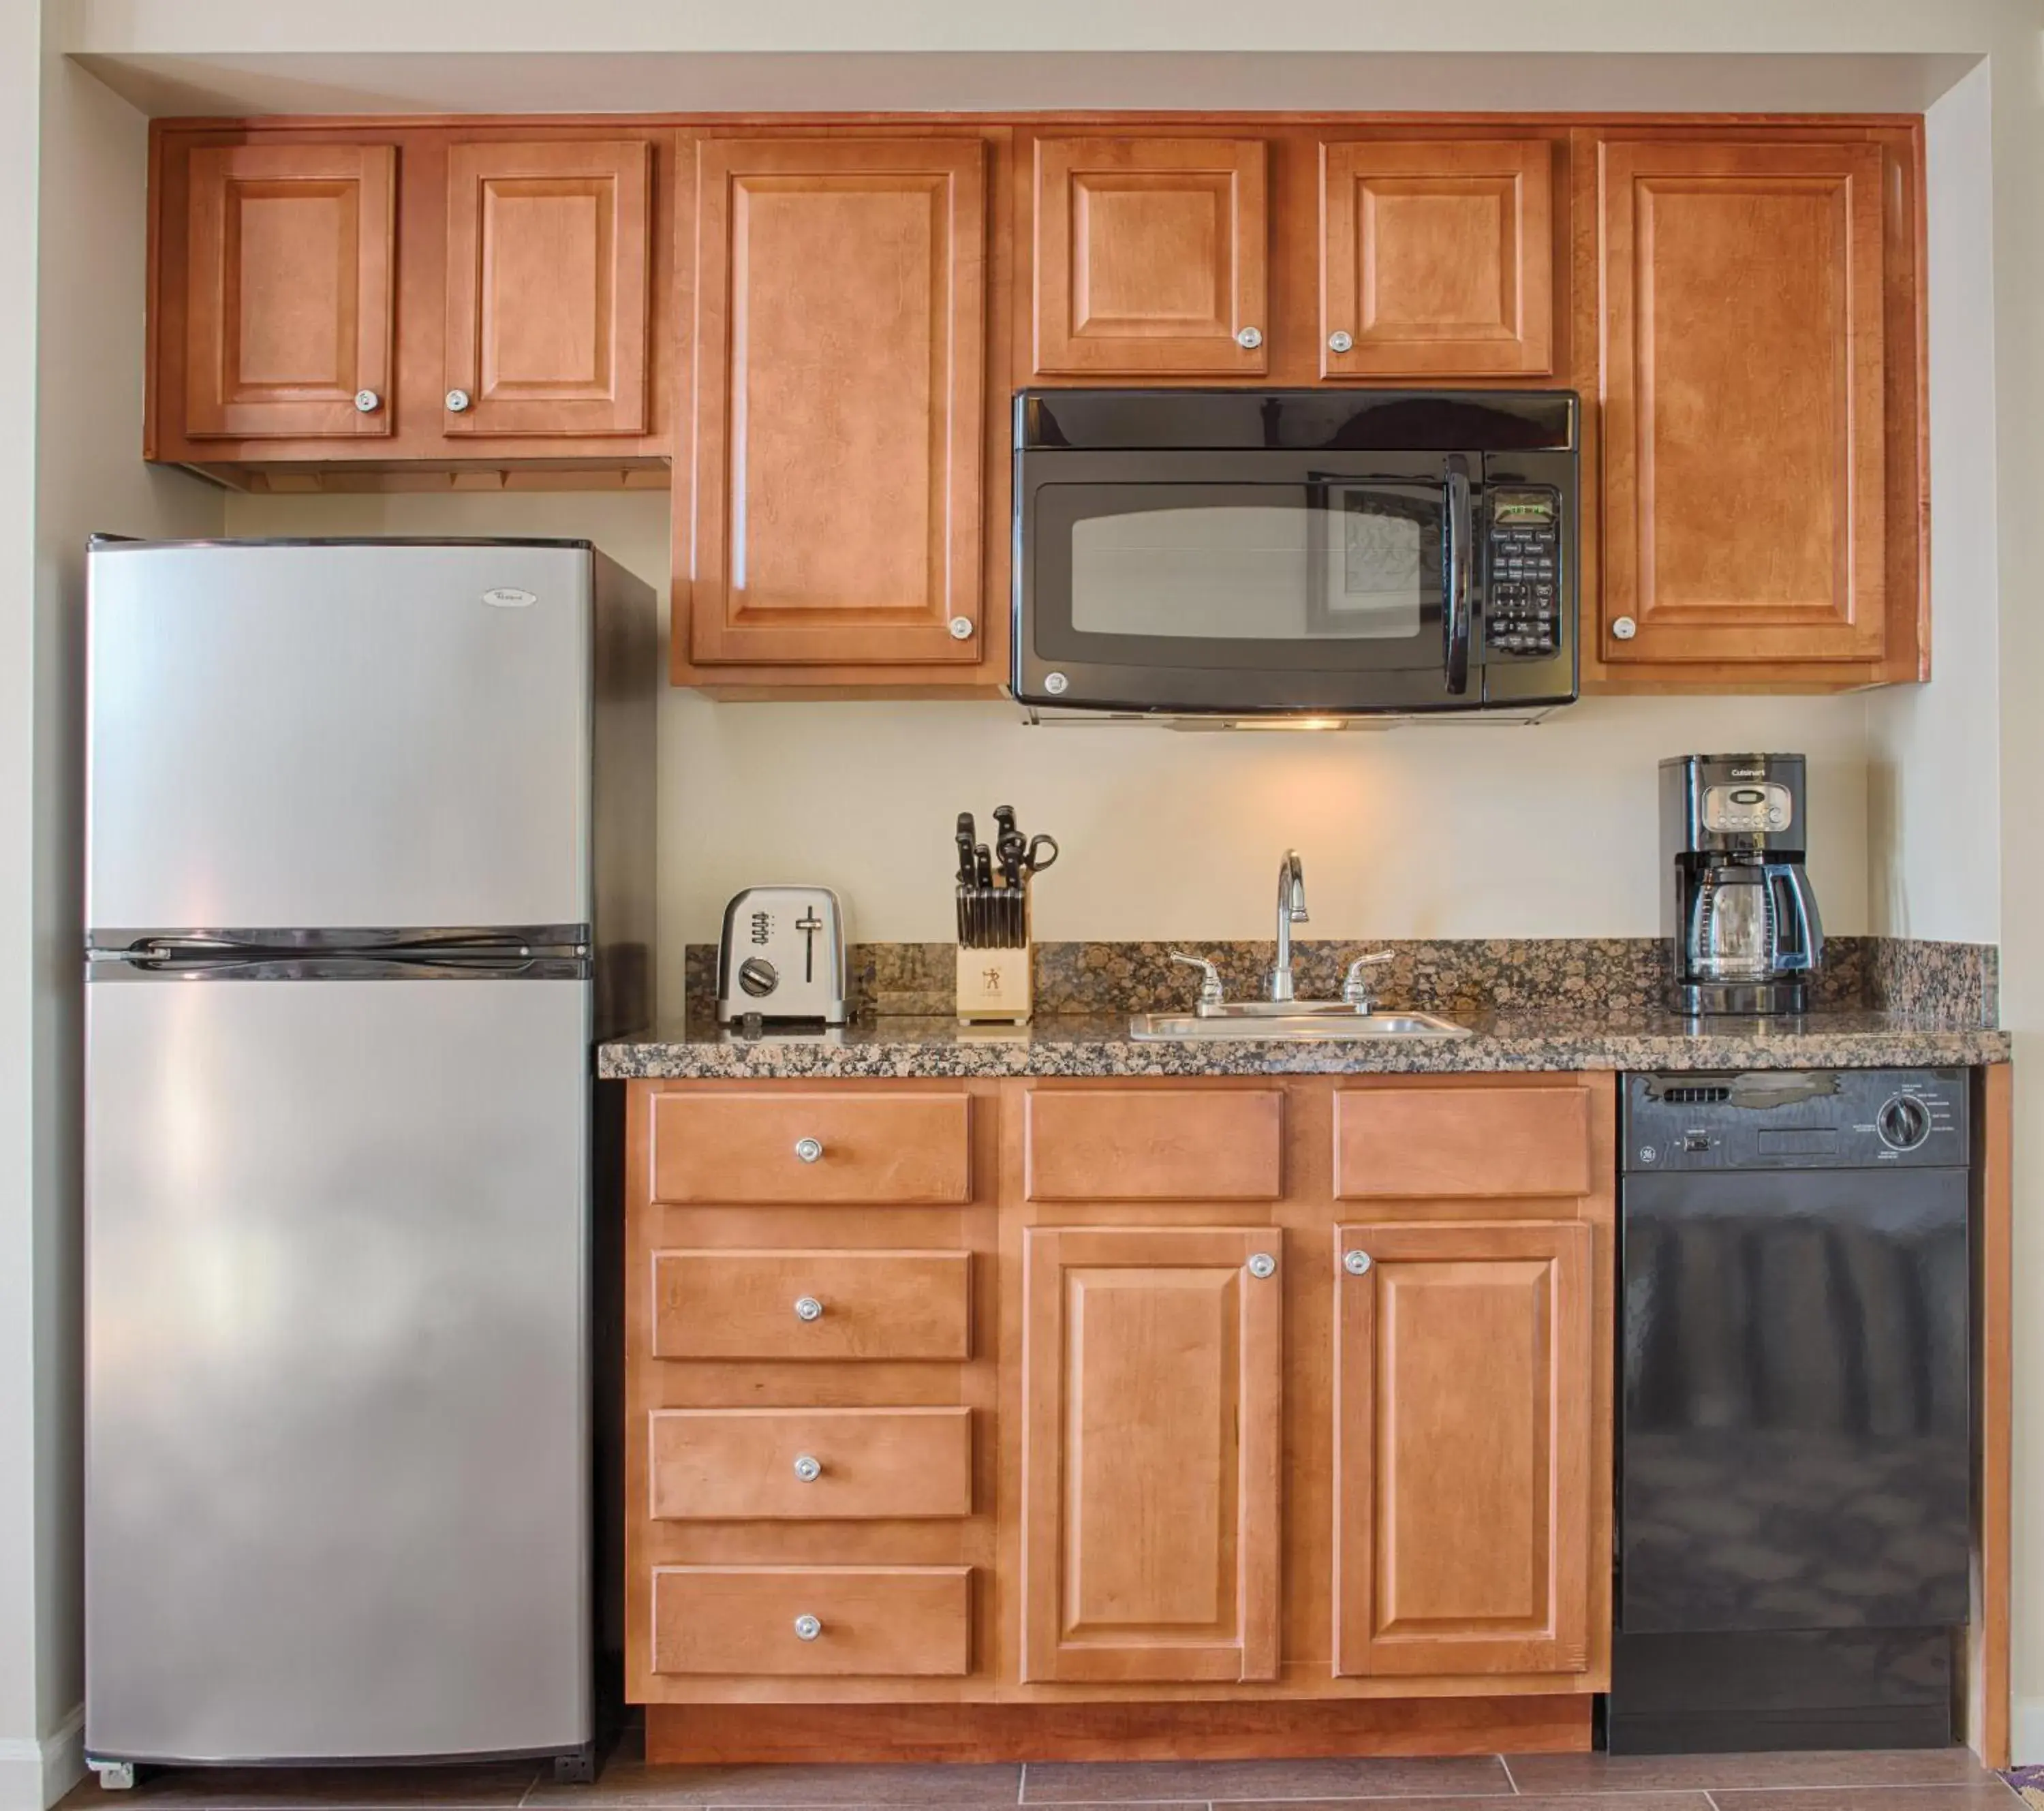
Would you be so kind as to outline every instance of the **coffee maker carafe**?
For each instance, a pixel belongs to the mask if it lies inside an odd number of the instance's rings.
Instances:
[[[1798,1013],[1808,1009],[1810,978],[1821,960],[1823,931],[1806,871],[1805,763],[1800,754],[1686,756],[1661,763],[1664,925],[1671,940],[1676,1008],[1689,1015]]]

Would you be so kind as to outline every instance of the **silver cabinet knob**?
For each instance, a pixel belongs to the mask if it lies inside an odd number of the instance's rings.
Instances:
[[[962,641],[971,639],[974,633],[974,627],[970,619],[964,616],[956,616],[948,621],[948,633],[954,640]]]
[[[1269,1253],[1260,1252],[1251,1255],[1247,1262],[1247,1267],[1251,1275],[1260,1279],[1268,1278],[1274,1274],[1277,1266],[1276,1259]]]
[[[1337,354],[1346,354],[1353,349],[1354,342],[1352,335],[1345,330],[1337,330],[1330,335],[1327,343],[1329,349]]]
[[[1240,328],[1234,336],[1236,342],[1243,349],[1253,350],[1262,345],[1263,336],[1259,328],[1251,325]]]
[[[816,1640],[822,1632],[822,1625],[819,1619],[813,1614],[805,1613],[795,1617],[793,1626],[797,1638],[805,1642]]]
[[[448,412],[459,413],[466,411],[471,407],[471,398],[467,391],[456,388],[448,390],[444,400],[445,406]]]
[[[812,1296],[805,1295],[798,1298],[794,1305],[794,1311],[798,1319],[805,1322],[814,1322],[822,1317],[824,1311],[823,1305],[818,1299]]]
[[[1366,1251],[1351,1250],[1345,1253],[1343,1259],[1344,1268],[1349,1274],[1359,1276],[1366,1274],[1372,1267],[1372,1259]]]
[[[1612,625],[1612,632],[1614,637],[1620,640],[1631,640],[1638,633],[1635,620],[1627,615],[1616,618]]]
[[[358,391],[354,397],[354,406],[358,411],[363,413],[373,413],[380,408],[382,401],[379,394],[375,390],[365,388]]]
[[[820,1140],[812,1136],[805,1136],[798,1140],[794,1147],[795,1154],[804,1163],[813,1163],[820,1160],[824,1148]]]
[[[797,1479],[805,1483],[816,1481],[820,1475],[822,1467],[819,1460],[811,1455],[803,1454],[795,1457],[793,1468]]]

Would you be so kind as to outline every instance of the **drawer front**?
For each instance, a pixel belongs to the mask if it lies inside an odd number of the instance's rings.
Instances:
[[[962,1360],[970,1356],[970,1254],[956,1250],[667,1250],[652,1253],[652,1356],[671,1359],[848,1360]]]
[[[1026,1191],[1035,1201],[1274,1200],[1282,1193],[1283,1095],[1277,1090],[1233,1090],[1107,1087],[1032,1090],[1027,1097],[1025,1131]]]
[[[650,1415],[651,1514],[657,1520],[853,1520],[964,1517],[972,1513],[971,1410],[959,1406],[908,1409],[659,1410]]]
[[[1583,1086],[1511,1089],[1485,1086],[1339,1090],[1335,1099],[1335,1194],[1340,1199],[1574,1196],[1591,1190],[1589,1095]]]
[[[656,1096],[652,1109],[651,1198],[662,1202],[945,1205],[970,1199],[970,1101],[963,1093],[862,1093],[835,1088],[802,1094],[666,1094]]]
[[[655,1568],[651,1582],[651,1668],[656,1675],[962,1677],[970,1671],[970,1567],[677,1567]]]

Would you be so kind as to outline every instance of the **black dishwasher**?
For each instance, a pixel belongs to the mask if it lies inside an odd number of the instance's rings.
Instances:
[[[1942,1745],[1952,1740],[1953,1631],[1966,1620],[1970,1517],[1969,1075],[1957,1069],[1629,1075],[1625,1079],[1621,1153],[1616,1625],[1606,1731],[1613,1752]]]

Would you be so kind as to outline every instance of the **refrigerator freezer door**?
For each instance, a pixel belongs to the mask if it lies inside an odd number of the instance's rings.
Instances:
[[[574,981],[187,982],[171,979],[87,988],[87,1745],[111,1759],[240,1762],[565,1750],[590,1740],[587,983]]]
[[[573,545],[256,543],[95,548],[90,573],[87,925],[94,930],[580,925],[588,922],[591,553]]]

